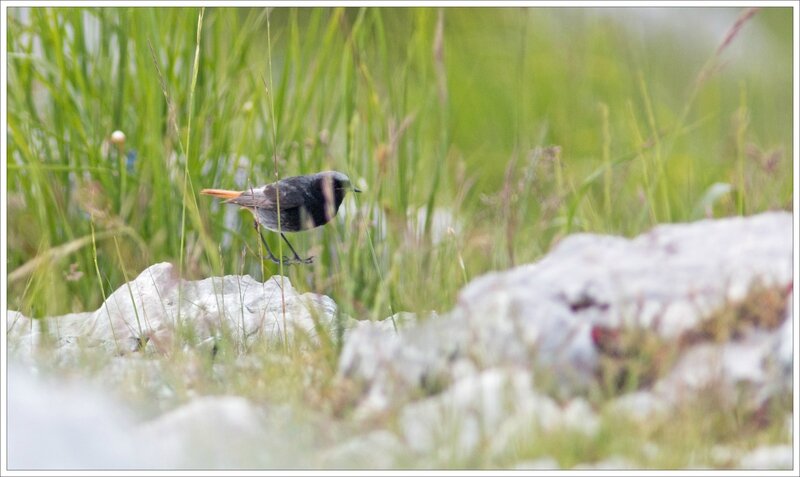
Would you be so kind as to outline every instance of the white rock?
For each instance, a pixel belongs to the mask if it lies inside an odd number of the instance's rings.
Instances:
[[[455,381],[452,364],[467,358],[478,370],[501,366],[537,367],[557,375],[560,396],[587,389],[594,382],[599,355],[590,335],[594,326],[644,328],[666,340],[673,340],[702,323],[710,314],[733,299],[739,299],[754,285],[785,288],[792,283],[792,215],[785,212],[771,212],[749,217],[737,217],[684,224],[661,225],[633,239],[585,234],[569,235],[539,262],[478,277],[461,291],[454,311],[406,330],[398,337],[388,338],[378,331],[350,333],[345,342],[339,372],[366,385],[365,402],[371,402],[375,409],[384,409],[418,393],[426,379],[446,383]],[[702,366],[685,365],[673,384],[702,384],[716,374],[733,383],[746,382],[760,387],[773,378],[765,376],[765,359],[772,354],[766,342],[778,340],[776,331],[761,333],[761,338],[701,353],[716,355],[717,369],[697,358],[687,358]],[[790,340],[784,324],[778,355],[782,363],[791,363]]]
[[[535,439],[537,435],[559,429],[573,429],[591,436],[599,427],[598,420],[585,400],[579,399],[573,400],[562,409],[550,398],[535,392],[530,374],[521,369],[507,368],[493,368],[474,375],[468,375],[452,384],[447,390],[436,396],[408,404],[400,411],[400,428],[406,444],[410,449],[423,455],[435,454],[437,463],[464,460],[479,448],[487,448],[490,455],[501,456],[507,449],[509,444],[520,439]]]
[[[320,438],[321,430],[336,435],[336,430],[329,421],[314,423],[293,414],[285,408],[262,408],[241,397],[231,396],[214,396],[198,397],[179,407],[143,423],[142,418],[97,383],[78,379],[42,378],[13,363],[9,374],[8,417],[8,466],[13,469],[41,470],[54,469],[62,470],[244,468],[308,468],[326,441]]]
[[[256,444],[267,440],[264,417],[261,411],[244,398],[233,396],[208,396],[195,399],[182,406],[138,427],[136,435],[140,442],[147,443],[158,451],[163,460],[175,460],[175,466],[228,468],[254,462],[256,452],[262,451],[261,446]]]
[[[532,426],[531,417],[535,417],[543,425],[551,425],[560,418],[558,406],[551,399],[533,392],[530,374],[521,370],[490,369],[478,375],[465,378],[456,382],[444,393],[406,405],[400,413],[400,428],[406,443],[412,450],[422,453],[438,451],[443,453],[442,459],[464,459],[481,443],[498,439],[497,433],[506,420],[513,419],[525,419]]]
[[[326,328],[332,326],[337,307],[329,297],[310,293],[300,294],[293,288],[288,278],[273,276],[262,284],[248,275],[216,277],[195,281],[179,280],[175,267],[168,263],[160,263],[147,268],[134,280],[118,288],[99,309],[90,315],[85,313],[48,318],[48,324],[64,323],[64,336],[83,339],[122,353],[137,350],[144,341],[148,346],[165,347],[172,342],[178,322],[191,326],[200,341],[216,336],[224,329],[243,346],[255,339],[281,340],[299,333],[315,338],[317,323]],[[34,324],[29,333],[19,338],[20,342],[36,344],[38,328]]]
[[[595,435],[599,429],[600,425],[599,420],[586,400],[582,398],[574,398],[562,409],[562,425],[568,428],[580,431],[588,436]]]
[[[775,446],[760,447],[746,454],[740,459],[738,467],[742,469],[755,470],[791,470],[793,465],[793,450],[791,445],[777,445]]]
[[[725,396],[733,402],[738,398],[740,385],[745,384],[757,388],[765,384],[770,375],[768,368],[768,359],[773,352],[776,333],[780,331],[770,333],[760,332],[751,334],[741,341],[718,344],[708,343],[701,343],[686,350],[670,372],[653,386],[654,392],[665,402],[671,405],[711,388],[721,389],[720,395]],[[761,401],[768,396],[760,396]]]
[[[44,338],[43,333],[43,320],[29,318],[16,311],[7,310],[7,340],[10,353],[17,358],[30,362],[35,352],[42,343]],[[87,321],[91,319],[93,313],[72,313],[63,316],[50,318],[46,321],[47,331],[47,336],[63,353],[63,358],[73,357],[80,352],[79,342],[83,338],[81,330]]]
[[[8,467],[14,470],[119,469],[136,467],[154,456],[146,452],[138,452],[135,439],[127,432],[134,426],[136,416],[124,406],[101,392],[95,387],[83,382],[73,382],[38,377],[15,365],[11,365],[8,376]]]
[[[383,372],[392,366],[385,362],[399,352],[396,348],[401,345],[399,336],[394,329],[383,322],[360,321],[345,332],[345,342],[349,344],[343,349],[339,359],[339,373],[345,377],[356,376],[361,380],[376,384],[370,387],[367,397],[362,401],[361,413],[369,413],[385,409],[389,404],[389,397],[386,393],[391,392],[391,382],[384,382],[387,377]]]
[[[449,322],[444,320],[431,320],[430,326],[410,328],[399,335],[384,322],[362,322],[348,330],[345,336],[345,346],[340,356],[338,370],[340,375],[366,384],[367,390],[357,412],[357,416],[366,417],[375,413],[384,411],[393,401],[408,396],[410,390],[426,389],[430,391],[444,385],[448,381],[452,363],[450,357],[454,352],[439,355],[439,351],[447,350],[447,346],[430,341],[439,339],[440,329],[451,326]],[[392,360],[400,359],[404,366],[398,368]],[[415,344],[409,347],[406,337]]]

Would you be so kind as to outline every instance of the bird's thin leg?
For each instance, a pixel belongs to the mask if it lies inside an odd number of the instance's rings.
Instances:
[[[259,224],[257,220],[254,220],[254,227],[258,234],[269,255],[268,257],[272,262],[280,264],[282,262],[276,258],[271,251],[271,250],[263,236],[261,232]]]
[[[280,235],[289,247],[293,254],[294,254],[295,261],[304,263],[309,264],[313,262],[313,257],[311,256],[305,259],[301,258],[297,253],[283,233],[280,234]]]

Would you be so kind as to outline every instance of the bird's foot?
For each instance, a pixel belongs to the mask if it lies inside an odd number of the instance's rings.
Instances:
[[[291,258],[287,257],[283,257],[283,258],[288,261],[282,262],[292,265],[300,264],[307,265],[314,263],[314,257],[303,258],[297,257]]]
[[[313,256],[304,259],[299,257],[295,257],[293,258],[285,256],[280,260],[273,256],[267,256],[261,255],[262,260],[266,259],[271,261],[276,264],[292,265],[299,264],[313,264]]]

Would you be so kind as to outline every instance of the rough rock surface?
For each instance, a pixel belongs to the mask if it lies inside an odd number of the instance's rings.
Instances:
[[[310,293],[300,294],[292,286],[288,278],[275,275],[261,284],[248,275],[216,277],[195,281],[181,280],[171,263],[159,263],[146,269],[134,280],[118,288],[96,312],[67,315],[48,320],[58,325],[57,335],[62,344],[68,345],[80,340],[86,345],[100,345],[122,353],[133,351],[143,346],[165,347],[170,344],[178,327],[188,324],[201,341],[213,337],[224,330],[244,345],[258,338],[277,340],[284,339],[284,322],[287,336],[299,331],[314,336],[317,323],[327,327],[332,325],[336,311],[336,305],[329,297]],[[17,338],[17,347],[34,346],[39,338],[39,323],[29,320],[15,312],[9,312],[9,334]]]
[[[690,346],[666,383],[681,381],[701,389],[703,383],[720,377],[729,383],[756,382],[769,387],[777,383],[788,383],[792,364],[790,294],[792,287],[792,215],[776,212],[752,216],[663,225],[633,239],[585,234],[569,236],[541,261],[507,271],[487,274],[471,282],[461,293],[456,308],[448,314],[397,334],[381,324],[364,324],[349,331],[340,361],[339,374],[363,384],[366,393],[361,406],[365,412],[382,411],[419,392],[435,392],[458,379],[459,370],[511,366],[529,368],[531,363],[558,376],[558,387],[569,396],[595,382],[602,353],[613,353],[600,339],[607,335],[639,329],[664,343],[682,343],[685,337],[703,333],[703,326],[729,304],[744,300],[754,288],[775,290],[785,311],[776,308],[775,314],[787,317],[776,327],[755,323],[729,342],[699,339],[694,347]],[[655,387],[668,395],[676,388],[662,383]],[[719,355],[714,367],[702,360]]]
[[[576,399],[561,407],[552,399],[535,391],[528,371],[513,369],[490,369],[478,374],[465,377],[440,394],[408,404],[401,410],[399,426],[407,447],[421,456],[430,455],[430,449],[439,449],[441,453],[432,455],[430,465],[435,466],[454,461],[463,461],[480,448],[488,448],[490,453],[501,457],[513,442],[535,438],[537,432],[545,432],[558,429],[576,431],[592,436],[597,430],[597,419],[585,401]]]

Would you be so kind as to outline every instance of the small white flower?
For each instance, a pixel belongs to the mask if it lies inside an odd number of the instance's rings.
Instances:
[[[124,145],[124,144],[126,140],[126,136],[122,131],[118,130],[115,130],[111,135],[111,142],[114,144],[118,146]]]

